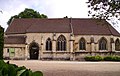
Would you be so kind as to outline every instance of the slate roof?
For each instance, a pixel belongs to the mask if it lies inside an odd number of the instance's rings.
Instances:
[[[23,36],[7,36],[9,37],[4,37],[4,43],[7,44],[25,44],[25,37]]]
[[[72,29],[71,28],[71,24],[72,26],[74,35],[111,35],[120,36],[120,32],[119,34],[108,22],[104,20],[100,21],[95,19],[89,19],[85,18],[87,19],[73,18],[63,18],[43,19],[34,18],[26,19],[20,18],[22,19],[14,19],[7,29],[5,33],[8,34],[18,34],[33,33],[71,33]]]
[[[73,27],[73,31],[75,35],[111,35],[120,36],[120,32],[119,34],[107,21],[103,20],[88,19],[73,19],[72,22]]]

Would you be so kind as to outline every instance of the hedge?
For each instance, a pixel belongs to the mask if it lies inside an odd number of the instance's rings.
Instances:
[[[120,61],[120,56],[104,56],[106,57],[100,56],[86,56],[84,59],[87,61]]]
[[[104,60],[107,61],[120,61],[120,56],[108,56],[104,57]]]
[[[87,61],[102,61],[104,59],[100,56],[86,56],[84,59]]]

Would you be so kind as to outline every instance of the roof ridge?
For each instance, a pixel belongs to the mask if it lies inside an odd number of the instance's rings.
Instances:
[[[16,18],[12,20],[26,19],[26,20],[29,19],[42,19],[40,20],[44,19],[42,20],[47,19],[49,19],[47,20],[52,19],[56,19],[54,20],[59,19],[72,19],[70,18]],[[91,19],[89,20],[93,19],[91,20],[97,20],[99,19],[87,18],[71,18],[74,19]]]

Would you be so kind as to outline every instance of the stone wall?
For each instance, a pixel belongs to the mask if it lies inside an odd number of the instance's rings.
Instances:
[[[19,59],[17,60],[21,59],[25,59],[25,45],[23,44],[5,44],[4,47],[4,53],[3,54],[4,58],[13,59]],[[10,51],[9,50],[10,48],[14,48],[14,56],[10,56]]]
[[[34,41],[39,44],[40,49],[41,51],[45,51],[46,50],[45,47],[46,43],[45,45],[47,39],[50,38],[52,41],[53,39],[53,37],[54,33],[28,33],[27,36],[26,42],[29,46],[31,42],[32,44],[32,41]],[[67,46],[67,50],[65,51],[69,51],[70,50],[69,47],[70,34],[68,33],[56,33],[55,36],[56,34],[55,39],[57,39],[60,35],[64,35],[67,41],[67,45],[65,46]],[[42,49],[41,45],[42,43],[43,47]],[[54,47],[54,46],[53,45],[53,47]]]
[[[74,59],[78,60],[86,56],[93,55],[110,55],[112,51],[113,53],[111,54],[116,54],[116,55],[118,54],[113,52],[115,52],[115,43],[113,43],[117,40],[115,39],[119,39],[120,41],[120,37],[109,35],[74,35],[76,36],[69,34],[71,33],[28,33],[24,36],[26,36],[26,41],[25,43],[27,44],[20,44],[22,45],[14,44],[5,44],[4,47],[4,57],[9,57],[9,52],[8,54],[7,49],[13,47],[11,48],[15,48],[15,54],[14,58],[19,59],[19,58],[24,59],[29,59],[30,57],[29,51],[29,47],[30,45],[33,41],[37,43],[39,47],[39,59],[66,59],[66,60],[70,59],[74,60]],[[67,43],[66,47],[67,47],[66,51],[56,51],[56,42],[57,38],[61,35],[64,35],[66,39]],[[107,50],[99,50],[99,41],[103,36],[106,39],[107,43]],[[82,38],[84,38],[86,42],[86,50],[79,50],[79,40]],[[52,51],[46,51],[45,45],[46,47],[46,41],[49,37],[52,41]],[[91,44],[91,38],[95,39],[94,40],[93,44],[92,42]],[[113,41],[112,43],[111,41],[111,37]]]
[[[111,36],[107,36],[103,35],[104,36],[100,35],[79,35],[75,36],[75,42],[77,45],[77,49],[74,51],[80,51],[79,48],[79,40],[82,38],[84,38],[86,42],[86,51],[92,51],[91,48],[92,47],[91,43],[91,39],[93,36],[94,40],[94,46],[95,44],[94,49],[95,51],[99,51],[99,47],[98,43],[99,45],[99,41],[103,36],[107,41],[107,50],[111,50],[111,45],[110,40]]]

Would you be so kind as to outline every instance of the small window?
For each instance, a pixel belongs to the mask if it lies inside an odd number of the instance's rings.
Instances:
[[[52,42],[50,38],[49,37],[46,41],[46,50],[48,51],[52,51]]]
[[[120,50],[120,42],[118,38],[115,42],[115,50],[118,51]]]
[[[9,53],[9,49],[7,49],[7,53]]]

